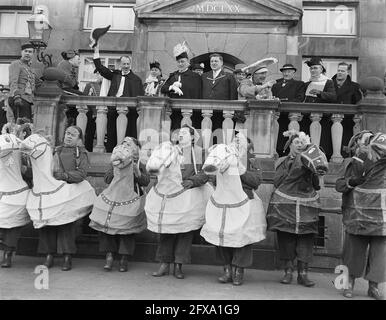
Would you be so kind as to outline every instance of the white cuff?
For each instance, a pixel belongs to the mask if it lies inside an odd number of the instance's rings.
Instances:
[[[352,159],[357,161],[363,164],[365,162],[363,160],[355,156],[353,157],[352,158]]]
[[[100,57],[100,56],[99,52],[94,52],[93,59],[99,59]]]

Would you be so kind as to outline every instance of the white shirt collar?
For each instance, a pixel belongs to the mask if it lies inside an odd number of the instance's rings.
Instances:
[[[213,77],[214,79],[218,77],[219,73],[223,70],[220,68],[219,70],[215,71],[213,69]]]

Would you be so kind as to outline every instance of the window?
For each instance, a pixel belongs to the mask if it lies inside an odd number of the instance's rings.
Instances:
[[[94,73],[95,67],[93,61],[93,54],[81,54],[81,63],[79,69],[79,73],[78,77],[80,90],[83,91],[85,87],[88,82],[93,82],[97,80],[97,76]],[[100,56],[102,64],[112,70],[118,69],[119,65],[119,61],[121,56],[120,54],[113,54],[105,55],[101,54]]]
[[[303,34],[307,35],[322,36],[330,35],[331,36],[354,36],[357,34],[356,27],[356,9],[353,7],[349,7],[342,5],[337,6],[323,7],[303,7]]]
[[[0,37],[27,37],[29,36],[27,20],[29,18],[32,16],[32,12],[12,11],[0,11]]]
[[[86,29],[92,29],[98,27],[106,27],[107,25],[111,25],[110,31],[133,31],[134,29],[135,14],[132,5],[118,4],[108,4],[102,3],[100,4],[87,4],[85,12],[84,27]]]
[[[0,84],[8,86],[9,84],[9,70],[10,62],[8,62],[0,61]]]
[[[326,74],[327,77],[331,78],[335,75],[337,71],[338,65],[341,62],[345,62],[350,65],[351,65],[351,69],[349,70],[349,74],[351,77],[352,81],[357,81],[357,60],[353,59],[337,58],[325,58],[321,57],[324,65],[327,71]],[[302,71],[302,80],[305,81],[309,81],[310,76],[309,67],[304,63],[310,59],[311,58],[303,58]]]

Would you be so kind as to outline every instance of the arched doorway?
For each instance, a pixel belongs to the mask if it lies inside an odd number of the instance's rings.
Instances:
[[[232,73],[235,68],[236,63],[237,64],[244,63],[243,61],[236,57],[232,55],[226,53],[220,52],[210,52],[198,56],[191,59],[191,65],[196,64],[204,63],[205,67],[204,68],[204,72],[210,71],[211,70],[210,65],[210,61],[209,56],[212,54],[216,53],[220,54],[223,58],[224,64],[224,71],[227,72]]]

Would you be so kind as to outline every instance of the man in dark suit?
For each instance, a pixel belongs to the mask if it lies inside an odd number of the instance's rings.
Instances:
[[[349,73],[349,66],[346,62],[342,62],[338,64],[337,74],[333,76],[332,80],[333,80],[337,96],[337,102],[344,104],[357,104],[362,98],[362,92],[359,84],[351,80]]]
[[[303,102],[305,97],[305,87],[304,82],[293,79],[295,74],[297,70],[292,64],[286,64],[279,70],[283,73],[283,78],[279,79],[272,87],[272,93],[274,97],[278,98],[282,101],[297,102]]]
[[[97,45],[94,49],[94,62],[96,70],[106,79],[111,81],[107,96],[122,97],[135,97],[144,95],[144,90],[142,80],[137,75],[132,72],[131,67],[132,60],[130,56],[122,56],[120,60],[120,70],[116,70],[112,71],[101,64],[99,53],[99,46]],[[109,110],[108,113],[107,138],[106,151],[111,152],[117,143],[116,128],[116,122],[117,114],[115,110]],[[128,114],[128,129],[125,135],[136,137],[137,134],[136,129],[136,118],[130,111]]]
[[[223,57],[219,54],[211,54],[210,57],[210,65],[212,70],[203,74],[202,76],[203,90],[202,99],[221,100],[238,100],[237,88],[237,84],[235,79],[233,75],[228,73],[224,72],[223,67]]]

